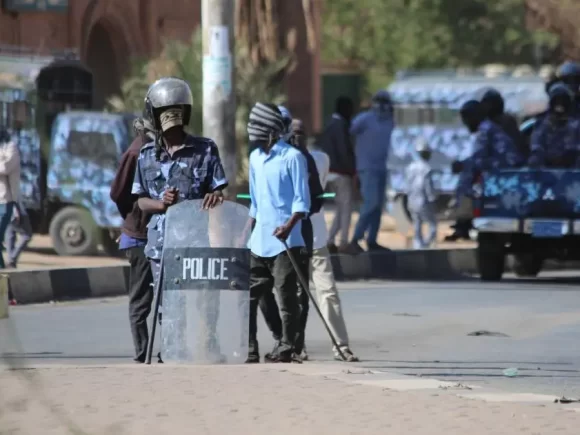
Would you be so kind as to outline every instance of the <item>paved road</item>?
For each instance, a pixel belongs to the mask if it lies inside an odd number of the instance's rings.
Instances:
[[[475,280],[444,283],[402,282],[375,282],[341,284],[341,294],[353,348],[363,361],[358,365],[367,368],[487,386],[512,391],[580,397],[580,280],[558,273],[546,279],[530,281],[509,279],[497,284],[484,284]],[[125,297],[106,300],[12,308],[10,320],[0,320],[0,349],[6,362],[33,364],[57,363],[92,364],[126,363],[132,355]],[[308,331],[308,348],[313,360],[328,362],[331,356],[329,342],[320,321],[312,315]],[[478,329],[506,334],[507,337],[467,336]],[[514,378],[503,377],[502,370],[516,366],[521,374]],[[268,349],[271,342],[263,323],[261,329],[261,345]]]

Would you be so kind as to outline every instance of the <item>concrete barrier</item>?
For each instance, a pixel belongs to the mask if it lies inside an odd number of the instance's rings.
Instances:
[[[433,249],[431,250],[399,250],[371,253],[362,253],[356,256],[344,255],[332,255],[332,265],[337,281],[373,279],[410,280],[449,280],[460,279],[477,273],[475,249]],[[34,271],[10,271],[0,276],[0,295],[5,302],[7,298],[1,293],[3,289],[10,290],[19,304],[43,303],[51,301],[62,301],[101,297],[121,296],[127,294],[129,273],[129,266],[105,266],[99,267],[42,270]],[[544,270],[563,270],[562,265],[554,262],[548,262]],[[508,257],[506,261],[506,271],[510,271],[512,262]],[[0,314],[2,305],[0,301]]]

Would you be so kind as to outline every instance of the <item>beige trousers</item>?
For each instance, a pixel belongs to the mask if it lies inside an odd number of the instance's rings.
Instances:
[[[341,349],[349,346],[349,340],[347,330],[341,308],[341,303],[336,286],[331,264],[328,248],[324,247],[323,248],[314,250],[311,261],[310,278],[313,283],[317,301],[322,314]]]

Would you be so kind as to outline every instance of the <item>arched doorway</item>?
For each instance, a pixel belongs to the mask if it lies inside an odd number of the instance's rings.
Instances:
[[[92,28],[87,41],[86,50],[86,64],[93,73],[94,77],[94,90],[95,88],[94,102],[95,108],[101,109],[105,106],[107,98],[115,94],[119,94],[121,85],[121,73],[122,69],[119,61],[120,55],[115,49],[113,38],[118,39],[115,35],[111,35],[109,27],[98,21]]]

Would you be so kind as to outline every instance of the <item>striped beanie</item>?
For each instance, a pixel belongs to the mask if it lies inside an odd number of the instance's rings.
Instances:
[[[283,116],[277,108],[273,106],[258,102],[254,106],[251,110],[247,129],[250,141],[262,141],[269,140],[271,136],[277,139],[279,138],[285,127]]]

